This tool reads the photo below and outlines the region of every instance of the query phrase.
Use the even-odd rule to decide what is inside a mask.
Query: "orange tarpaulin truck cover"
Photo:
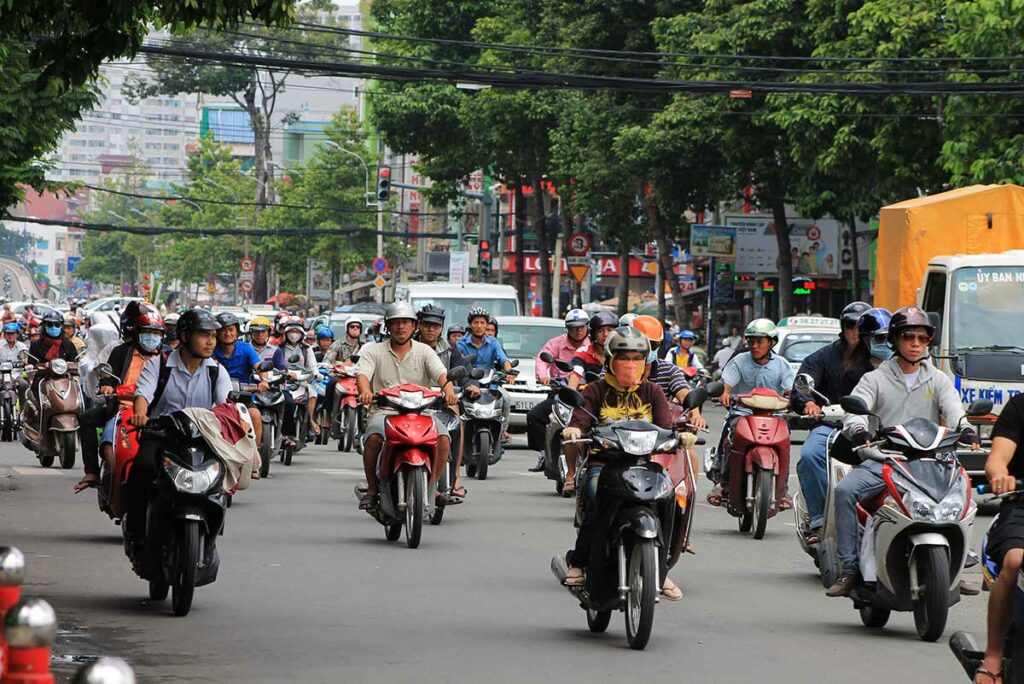
[[[891,310],[914,303],[928,263],[934,256],[997,253],[1013,249],[1024,249],[1024,188],[1016,185],[975,185],[926,197],[911,199],[884,207],[880,211],[880,216],[874,289],[874,305]]]

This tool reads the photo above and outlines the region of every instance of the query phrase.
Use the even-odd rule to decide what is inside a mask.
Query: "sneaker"
[[[832,586],[825,591],[827,597],[843,597],[848,596],[860,580],[856,572],[843,572]]]

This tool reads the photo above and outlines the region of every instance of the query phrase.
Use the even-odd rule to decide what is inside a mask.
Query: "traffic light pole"
[[[384,203],[378,200],[377,205],[377,256],[383,256],[384,247],[383,246],[383,217]],[[385,299],[384,292],[384,288],[380,288],[378,294],[380,298],[380,303],[384,303]]]

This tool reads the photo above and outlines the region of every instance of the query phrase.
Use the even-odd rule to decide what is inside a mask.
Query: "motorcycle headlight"
[[[51,373],[56,376],[62,376],[68,372],[68,364],[64,359],[56,358],[50,361],[49,368]]]
[[[920,491],[904,478],[894,474],[893,479],[894,483],[903,490],[902,501],[913,518],[938,522],[958,522],[966,504],[966,483],[963,479],[959,480],[957,486],[946,495],[941,502],[936,503],[932,498]]]
[[[13,363],[9,362],[0,363],[0,371],[5,372],[9,372],[13,371]]]
[[[673,436],[658,444],[655,451],[660,452],[669,452],[673,451],[678,447],[679,441],[677,437]]]
[[[415,410],[429,405],[434,400],[425,398],[424,392],[420,391],[401,391],[397,399],[394,399],[395,403],[404,408]]]
[[[204,468],[193,470],[179,466],[169,458],[164,458],[164,468],[172,480],[177,490],[189,494],[203,494],[210,490],[222,473],[222,467],[219,461],[214,461]]]
[[[486,403],[470,403],[466,404],[465,408],[467,415],[476,418],[491,418],[496,415],[497,405],[495,402],[490,402]]]
[[[616,430],[615,433],[624,452],[633,455],[647,455],[653,452],[656,444],[658,433],[653,431]]]

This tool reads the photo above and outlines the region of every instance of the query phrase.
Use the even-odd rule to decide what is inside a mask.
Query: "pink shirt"
[[[579,350],[588,344],[586,337],[580,345],[573,345],[565,333],[548,341],[542,349],[540,353],[547,352],[555,359],[571,363]],[[535,373],[538,379],[566,377],[568,373],[562,371],[553,365],[541,360],[540,355],[536,359]]]

